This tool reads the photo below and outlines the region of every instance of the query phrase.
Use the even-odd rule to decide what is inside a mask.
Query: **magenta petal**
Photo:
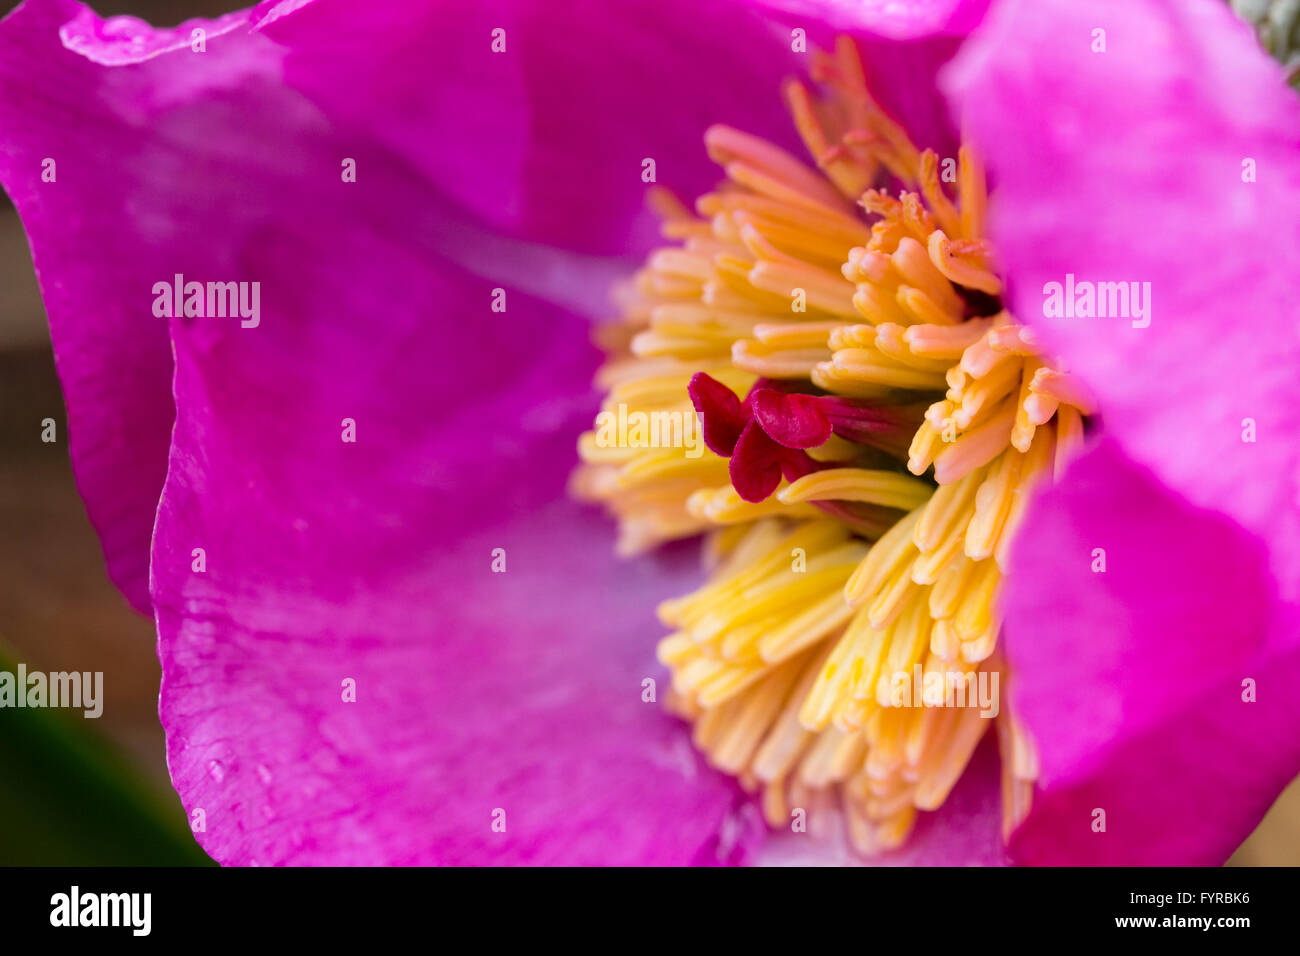
[[[1296,319],[1296,277],[1300,270],[1300,101],[1247,27],[1217,0],[1012,0],[1000,6],[986,28],[964,48],[950,84],[997,183],[992,226],[1018,317],[1032,323],[1098,397],[1109,428],[1128,452],[1197,504],[1227,513],[1268,543],[1273,567],[1290,599],[1300,598],[1300,323]],[[1150,283],[1147,314],[1093,319],[1045,317],[1045,285],[1075,280]],[[1093,52],[1103,30],[1106,52]]]
[[[58,34],[67,49],[80,54],[95,63],[107,66],[121,66],[139,64],[164,54],[183,51],[191,52],[197,33],[205,42],[246,26],[250,21],[249,11],[235,11],[211,20],[191,19],[173,28],[155,27],[135,17],[119,16],[102,19],[91,9],[69,4],[64,7],[76,10],[75,16],[60,25]]]
[[[149,32],[137,21],[119,18],[102,23],[77,3],[49,0],[24,4],[0,23],[0,126],[4,131],[4,149],[0,151],[0,181],[15,203],[27,231],[48,317],[68,414],[69,447],[78,486],[103,546],[110,575],[137,610],[148,611],[147,575],[150,540],[172,424],[171,359],[165,320],[151,314],[152,285],[189,266],[192,249],[206,242],[195,225],[204,190],[194,180],[217,173],[212,162],[195,161],[194,156],[246,145],[236,133],[214,141],[204,123],[213,112],[186,114],[198,90],[262,84],[276,70],[275,56],[250,57],[250,48],[269,52],[269,42],[230,42],[222,34],[235,28],[238,14],[209,24],[208,53],[176,52],[176,31]],[[236,269],[237,250],[208,248],[205,262],[224,276]],[[131,68],[104,68],[87,57],[118,61],[132,48],[147,61]],[[63,48],[59,29],[66,24],[67,43],[83,53]]]
[[[602,520],[563,501],[564,481],[588,397],[561,384],[587,381],[593,359],[583,325],[516,295],[506,316],[492,314],[488,285],[454,277],[371,230],[363,215],[338,223],[299,207],[291,227],[266,232],[258,257],[265,314],[256,330],[202,319],[174,322],[178,417],[155,539],[152,582],[164,676],[160,707],[174,782],[189,813],[204,810],[203,847],[225,863],[681,863],[733,853],[720,836],[736,795],[727,780],[696,765],[680,725],[642,698],[644,680],[663,676],[651,658],[655,626],[647,609],[698,577],[690,562],[665,560],[657,566],[616,564]],[[496,323],[493,336],[474,334],[479,317]],[[491,829],[498,809],[505,812],[506,833]]]
[[[906,41],[946,35],[964,36],[977,27],[989,5],[990,0],[911,0],[901,3],[896,0],[856,0],[850,3],[839,0],[762,0],[764,6],[788,15],[792,22],[806,21],[823,23],[835,30],[846,32],[860,31],[895,41]]]
[[[749,400],[755,419],[767,434],[778,443],[788,448],[797,449],[815,448],[823,444],[831,437],[832,429],[831,423],[819,409],[818,400],[815,396],[796,394],[785,394],[774,389],[760,389],[751,393]]]
[[[518,147],[527,137],[529,117],[524,59],[524,21],[532,20],[527,3],[514,0],[416,0],[400,3],[372,3],[362,0],[309,1],[262,5],[257,12],[257,30],[283,49],[283,84],[310,99],[326,115],[355,129],[359,133],[358,178],[367,176],[367,151],[377,148],[398,157],[470,213],[491,219],[497,225],[512,224],[523,217],[527,153]],[[506,54],[492,53],[493,29],[506,29]]]
[[[703,150],[703,132],[719,120],[794,144],[778,91],[781,78],[799,67],[788,42],[753,5],[722,0],[625,0],[619,3],[556,4],[545,0],[446,0],[392,5],[313,3],[265,26],[265,33],[291,49],[286,61],[286,81],[315,99],[327,114],[347,116],[473,212],[518,235],[585,251],[621,255],[644,250],[657,236],[657,222],[645,207],[644,159],[655,160],[657,181],[689,198],[711,187],[720,174]],[[494,30],[503,30],[504,52],[493,52]]]
[[[1300,768],[1300,700],[1292,691],[1300,677],[1299,614],[1278,602],[1259,542],[1219,515],[1189,506],[1124,457],[1115,442],[1106,439],[1076,462],[1060,485],[1043,493],[1032,505],[1018,534],[1004,607],[1013,701],[1037,745],[1042,771],[1030,816],[1013,837],[1013,856],[1031,864],[1219,865],[1234,850]],[[1255,682],[1258,700],[1245,703],[1243,681]],[[1095,810],[1105,810],[1105,832],[1094,832]]]

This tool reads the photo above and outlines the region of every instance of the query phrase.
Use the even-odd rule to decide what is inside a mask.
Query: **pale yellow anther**
[[[833,215],[843,208],[840,196],[827,186],[827,194],[813,194],[803,191],[800,184],[794,184],[745,162],[735,161],[727,164],[725,170],[728,177],[736,183],[770,199],[790,204],[817,215]]]
[[[904,366],[892,360],[876,349],[842,349],[835,352],[832,358],[832,366],[845,377],[893,388],[921,390],[938,390],[944,383],[941,373]]]
[[[821,124],[806,87],[797,80],[789,80],[784,87],[785,97],[796,126],[809,152],[816,160],[819,167],[847,199],[855,198],[872,183],[879,164],[868,157],[864,162],[857,154],[830,142]]]
[[[929,468],[945,444],[941,428],[926,420],[919,427],[908,450],[907,468],[912,474],[921,475]]]
[[[981,411],[993,408],[1004,399],[1011,395],[1020,383],[1023,361],[1015,356],[1006,356],[986,368],[981,376],[965,384],[962,390],[960,406],[952,415],[954,424],[961,430],[970,429],[978,420],[986,420],[988,416],[980,416]]]
[[[1000,457],[991,465],[975,496],[974,513],[966,530],[964,551],[968,558],[979,561],[992,557],[1001,531],[1007,521],[1021,478],[1024,456],[1018,452],[1008,452]]]
[[[692,493],[687,500],[686,509],[689,514],[709,524],[726,526],[755,521],[767,517],[785,517],[799,519],[815,517],[818,513],[812,507],[789,505],[774,496],[762,502],[748,502],[741,498],[728,483],[720,487],[701,489]],[[714,482],[729,482],[729,477],[725,475],[713,477]]]
[[[968,319],[956,325],[922,324],[910,326],[903,331],[903,340],[919,357],[951,361],[960,359],[965,350],[979,340],[992,326],[993,318]]]
[[[960,319],[964,303],[953,289],[951,284],[934,266],[930,260],[925,246],[912,237],[905,237],[889,258],[894,267],[906,282],[924,292],[945,314],[954,315],[956,320]]]
[[[975,572],[952,620],[953,626],[959,638],[964,642],[976,639],[985,633],[993,623],[993,599],[1002,576],[996,562],[988,560],[976,562]]]
[[[731,172],[732,167],[742,165],[761,174],[769,181],[782,184],[786,190],[803,196],[816,205],[833,210],[845,208],[848,203],[823,177],[787,152],[765,140],[724,125],[715,125],[705,131],[705,144],[711,159]],[[784,195],[772,198],[790,198]]]
[[[1045,424],[1055,415],[1060,407],[1059,400],[1044,394],[1030,392],[1029,394],[1021,396],[1022,405],[1027,422],[1034,426]],[[1013,433],[1013,443],[1020,447],[1016,442]]]
[[[961,557],[967,525],[970,519],[969,514],[963,514],[951,530],[933,548],[926,551],[913,561],[910,571],[912,581],[919,585],[934,585],[945,569]]]
[[[1037,355],[1036,339],[1027,327],[1016,325],[1003,325],[989,332],[988,341],[989,347],[995,351],[1024,356],[1033,356]]]
[[[916,592],[899,616],[897,625],[893,628],[889,650],[876,683],[876,699],[881,706],[890,706],[891,684],[900,675],[910,676],[914,665],[922,660],[929,648],[931,624],[926,609],[926,600],[924,594]]]
[[[1060,445],[1052,429],[1041,429],[1036,432],[1029,451],[1024,455],[1018,487],[1014,491],[1010,509],[995,546],[994,557],[1001,569],[1007,570],[1011,545],[1015,539],[1015,534],[1024,516],[1026,506],[1037,482],[1052,477],[1052,461]]]
[[[1041,364],[1036,359],[1030,359],[1023,362],[1020,385],[1017,400],[1017,411],[1010,438],[1010,444],[1020,452],[1028,451],[1037,427],[1045,423],[1046,418],[1040,418],[1038,413],[1043,412],[1042,403],[1033,400],[1037,397],[1030,390],[1033,379]]]
[[[906,285],[901,285],[895,295],[895,300],[908,318],[908,324],[954,324],[960,321],[960,311],[948,312],[922,290]]]
[[[932,625],[930,647],[932,653],[945,661],[958,661],[960,657],[962,643],[947,619],[934,619]]]
[[[810,377],[814,369],[832,355],[827,348],[786,348],[780,343],[766,343],[753,339],[736,341],[731,348],[732,362],[736,367],[765,378],[782,379],[805,379]]]
[[[756,288],[783,297],[788,304],[795,301],[800,289],[804,293],[807,309],[820,311],[852,321],[858,317],[853,304],[854,287],[837,275],[805,265],[793,265],[787,262],[762,261],[754,264],[748,273],[748,281]]]
[[[952,533],[963,516],[967,516],[985,473],[982,468],[977,468],[957,482],[939,486],[922,512],[913,531],[913,541],[921,552],[932,550],[939,546],[943,539]]]
[[[915,556],[916,550],[911,539],[913,529],[921,516],[923,505],[906,515],[878,540],[848,581],[845,590],[846,599],[856,607],[871,598],[890,576],[894,574]]]
[[[845,348],[874,348],[878,334],[878,327],[870,325],[856,324],[841,326],[832,332],[828,340],[829,347],[833,350],[837,350]]]
[[[1037,371],[1030,387],[1034,393],[1047,395],[1063,404],[1073,406],[1086,415],[1096,411],[1096,400],[1078,377],[1057,371],[1048,367],[1043,367]]]
[[[910,512],[929,499],[933,489],[924,482],[893,472],[852,468],[837,468],[817,471],[803,477],[778,492],[777,497],[783,502],[790,504],[809,501],[832,500],[865,502]]]
[[[919,195],[913,192],[905,192],[900,195],[900,201],[903,225],[912,238],[922,243],[928,243],[928,238],[935,229],[935,224],[932,217],[922,204]],[[900,237],[899,243],[903,242]]]
[[[959,180],[962,234],[966,238],[978,240],[984,238],[987,195],[983,165],[979,160],[973,149],[963,145],[959,150]]]
[[[964,246],[954,243],[943,231],[935,231],[928,238],[928,249],[932,262],[942,274],[955,284],[996,296],[1002,293],[1002,281],[979,261],[980,257],[970,253],[960,254]]]
[[[907,340],[906,333],[909,329],[894,323],[883,323],[877,329],[877,334],[873,344],[878,350],[900,364],[930,372],[943,372],[949,363],[947,359],[923,356],[916,353]],[[930,325],[924,327],[935,328],[939,326]]]
[[[956,234],[960,228],[960,217],[956,208],[943,191],[939,176],[939,158],[935,150],[925,149],[920,156],[919,185],[930,210],[940,229],[949,234]]]
[[[832,333],[846,326],[838,322],[796,322],[792,323],[762,323],[754,326],[751,331],[754,338],[761,344],[781,349],[802,348],[826,349]]]
[[[982,737],[990,728],[991,723],[980,716],[978,710],[970,707],[957,710],[956,724],[945,747],[931,747],[930,753],[939,755],[935,760],[925,762],[916,792],[915,805],[922,809],[934,809],[942,804],[957,781]]]
[[[962,660],[971,664],[977,664],[986,660],[993,654],[1000,631],[1000,623],[995,619],[984,632],[974,639],[962,642],[960,654]]]
[[[979,467],[989,462],[1008,446],[1016,412],[1016,402],[1011,399],[1002,403],[997,412],[983,424],[962,435],[957,441],[944,448],[935,458],[935,480],[941,485],[952,483]]]

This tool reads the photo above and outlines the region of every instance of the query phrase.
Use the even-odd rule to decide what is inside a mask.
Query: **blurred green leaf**
[[[14,866],[181,865],[214,865],[191,838],[183,810],[170,792],[160,793],[109,741],[77,713],[38,708],[0,708],[0,865]],[[14,672],[16,668],[0,653],[0,669]]]

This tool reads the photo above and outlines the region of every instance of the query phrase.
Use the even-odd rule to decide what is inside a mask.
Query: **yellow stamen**
[[[820,470],[801,478],[778,493],[777,498],[786,503],[822,500],[834,500],[863,502],[910,511],[929,499],[932,490],[927,484],[894,472],[847,468]]]
[[[702,370],[741,397],[761,378],[786,380],[796,390],[928,408],[908,447],[907,475],[885,455],[836,435],[808,453],[815,469],[759,502],[744,501],[730,484],[728,461],[708,450],[611,444],[596,430],[580,437],[573,493],[602,504],[620,521],[619,554],[638,553],[665,541],[705,533],[706,582],[695,592],[661,603],[659,658],[673,675],[669,707],[694,724],[694,742],[712,762],[758,793],[764,817],[774,827],[788,826],[792,812],[839,808],[855,850],[876,853],[904,842],[919,812],[941,806],[993,721],[1003,762],[1004,833],[1027,814],[1038,769],[1032,742],[1005,699],[986,713],[977,702],[950,703],[943,692],[899,696],[899,684],[1006,678],[996,606],[1014,540],[1035,487],[1059,476],[1079,450],[1094,398],[1077,379],[1040,352],[1034,336],[1000,305],[1004,285],[986,229],[988,198],[983,166],[969,145],[959,149],[957,184],[944,186],[937,153],[919,149],[868,93],[856,46],[842,38],[831,53],[812,58],[819,88],[791,79],[782,90],[810,163],[752,135],[722,125],[709,128],[704,143],[727,181],[688,207],[658,186],[649,193],[668,243],[620,293],[621,319],[598,327],[595,338],[609,356],[596,381],[607,394],[601,410],[691,416],[687,385]]]

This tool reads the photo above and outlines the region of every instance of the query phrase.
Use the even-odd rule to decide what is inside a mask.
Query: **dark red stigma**
[[[759,379],[742,402],[729,388],[701,371],[692,378],[688,391],[701,422],[705,444],[718,455],[729,458],[730,481],[740,497],[749,502],[762,502],[779,486],[782,476],[791,483],[814,471],[850,463],[818,462],[805,451],[825,444],[833,434],[857,444],[903,459],[924,411],[924,405],[890,406],[871,405],[861,400],[807,393],[807,385]]]

